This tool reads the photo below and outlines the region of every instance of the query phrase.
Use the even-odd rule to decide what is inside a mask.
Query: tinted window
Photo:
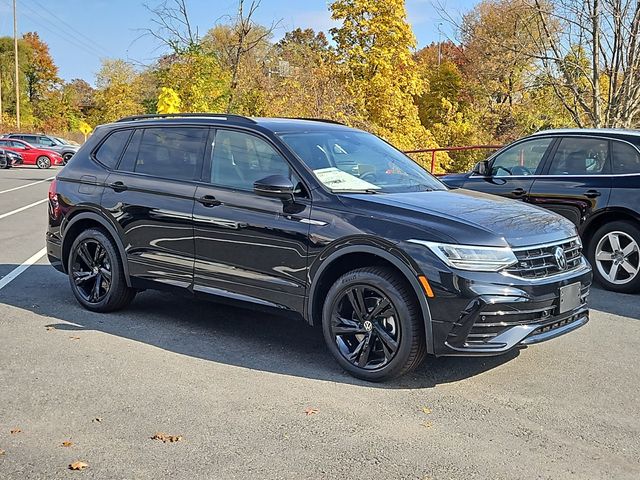
[[[22,143],[15,141],[12,142],[12,147],[16,148],[25,149],[26,147],[26,145]]]
[[[37,141],[40,145],[51,146],[55,146],[56,144],[54,141],[47,137],[40,136]]]
[[[200,128],[172,127],[142,129],[142,131],[135,161],[132,164],[131,160],[134,150],[128,151],[121,165],[120,169],[171,179],[184,180],[192,180],[199,178],[203,160],[208,129]]]
[[[136,130],[131,138],[119,165],[118,169],[125,171],[133,171],[136,162],[143,130]]]
[[[608,140],[604,139],[588,138],[563,138],[560,143],[552,161],[549,172],[550,175],[586,175],[608,173]]]
[[[553,139],[549,138],[542,138],[522,142],[507,149],[496,156],[492,163],[492,169],[491,173],[493,176],[528,175],[534,175]]]
[[[25,135],[24,136],[16,137],[18,138],[25,141],[29,143],[36,143],[36,138],[35,136]]]
[[[621,174],[640,173],[640,155],[637,149],[631,145],[625,143],[613,141],[612,152],[613,174]]]
[[[272,146],[265,141],[255,136],[239,132],[224,130],[217,130],[212,155],[212,166],[210,180],[212,184],[242,190],[252,191],[254,182],[271,175],[281,175],[290,177],[291,173],[288,163]]]
[[[116,166],[129,137],[131,133],[131,130],[120,130],[122,131],[117,131],[108,136],[108,137],[97,150],[94,155],[97,160],[104,165],[110,168],[114,168]]]
[[[6,147],[10,147],[12,146],[10,141],[3,140],[1,141],[0,142],[0,146]]]

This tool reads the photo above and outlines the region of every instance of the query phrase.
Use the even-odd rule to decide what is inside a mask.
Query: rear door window
[[[548,174],[553,175],[581,176],[588,175],[606,174],[609,173],[608,149],[609,141],[606,139],[578,137],[565,137],[561,141],[553,157]]]
[[[626,143],[615,141],[612,144],[612,170],[613,174],[635,174],[640,173],[640,155],[635,147]]]
[[[109,168],[115,168],[119,160],[131,134],[131,130],[127,129],[114,132],[108,136],[106,140],[102,143],[98,149],[94,154],[95,158],[102,164]]]
[[[205,128],[173,127],[155,127],[141,130],[140,139],[136,149],[134,144],[131,150],[128,149],[119,169],[138,173],[170,179],[183,180],[194,180],[200,177],[207,138],[209,130]],[[134,154],[136,158],[132,162]]]

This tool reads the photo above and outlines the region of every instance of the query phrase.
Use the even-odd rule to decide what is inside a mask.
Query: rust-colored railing
[[[502,145],[474,145],[470,146],[447,147],[437,148],[419,149],[415,150],[405,151],[406,154],[431,153],[431,157],[430,172],[434,174],[436,157],[437,152],[451,152],[458,151],[481,150],[481,149],[488,150],[496,150],[502,148]]]

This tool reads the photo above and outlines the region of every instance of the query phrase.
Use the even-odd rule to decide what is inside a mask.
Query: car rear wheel
[[[403,375],[418,366],[424,359],[426,352],[423,321],[411,288],[403,278],[390,268],[378,267],[367,267],[354,270],[345,274],[338,279],[328,292],[323,309],[323,333],[329,349],[339,364],[353,376],[370,381],[382,381]]]
[[[0,169],[6,169],[10,168],[10,166],[9,162],[6,158],[2,157],[1,159],[0,157]]]
[[[71,248],[68,261],[68,270],[71,287],[76,299],[88,310],[99,312],[108,312],[120,309],[129,304],[135,296],[136,291],[127,286],[124,270],[121,259],[112,240],[101,229],[89,229],[80,234],[74,241]]]
[[[39,156],[36,161],[36,164],[38,168],[43,169],[47,169],[51,167],[51,161],[49,157],[42,155],[44,156]]]
[[[66,153],[62,155],[65,166],[68,162],[73,156],[73,154],[71,153]]]
[[[627,293],[632,293],[640,291],[640,230],[635,224],[624,221],[616,221],[605,225],[596,232],[589,244],[588,256],[593,268],[595,279],[605,288],[612,291]]]

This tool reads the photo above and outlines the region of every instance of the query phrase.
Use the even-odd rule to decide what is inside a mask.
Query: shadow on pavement
[[[381,384],[364,382],[350,376],[341,369],[326,349],[320,329],[309,327],[303,321],[291,319],[277,314],[245,309],[196,299],[190,296],[148,291],[139,294],[126,310],[109,314],[98,314],[84,310],[76,301],[71,292],[67,278],[47,265],[35,265],[0,292],[0,303],[24,309],[51,318],[49,325],[59,330],[74,331],[94,330],[140,342],[173,352],[214,362],[281,374],[379,388],[395,388],[404,389],[427,388],[472,377],[499,366],[519,356],[517,350],[498,357],[466,358],[457,357],[441,358],[428,357],[425,363],[414,372],[394,381]]]
[[[603,289],[598,284],[593,284],[589,297],[589,308],[595,310],[602,312],[634,319],[640,320],[640,294],[626,294],[611,292]]]

